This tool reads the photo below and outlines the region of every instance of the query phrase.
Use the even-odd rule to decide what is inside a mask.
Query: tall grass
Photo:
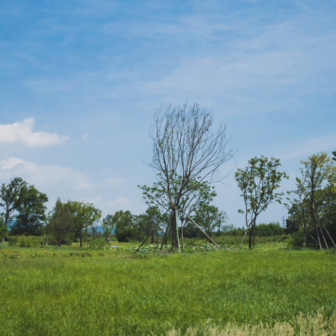
[[[243,236],[215,236],[215,234],[212,238],[215,242],[219,244],[236,245],[240,245],[242,241]],[[284,241],[284,240],[283,236],[277,235],[279,236],[267,236],[261,237],[257,236],[253,237],[253,241],[254,245],[258,244],[262,244],[274,242],[280,242]],[[193,238],[185,238],[184,240],[186,244],[200,244],[205,242],[209,240],[205,239]],[[247,245],[248,243],[248,236],[246,236],[244,240],[243,245]]]
[[[305,317],[301,314],[293,319],[289,322],[278,322],[273,326],[266,324],[261,324],[253,326],[246,324],[239,326],[230,323],[223,329],[211,327],[195,328],[188,328],[185,334],[187,336],[293,336],[297,335],[304,336],[329,336],[336,335],[336,316],[335,312],[330,318],[326,318],[320,312],[315,315]],[[171,331],[167,332],[166,336],[181,336],[181,330],[172,329]]]
[[[330,317],[336,309],[336,273],[335,268],[336,254],[322,252],[266,250],[243,251],[230,251],[187,254],[138,255],[134,257],[127,253],[94,251],[87,253],[56,253],[40,252],[41,257],[7,259],[0,261],[1,287],[1,302],[0,309],[1,335],[151,335],[165,335],[173,329],[186,333],[188,328],[215,328],[219,331],[225,330],[227,324],[256,326],[261,323],[274,326],[276,322],[288,322],[301,313],[310,314],[322,308],[324,318]],[[14,251],[23,254],[28,250]]]

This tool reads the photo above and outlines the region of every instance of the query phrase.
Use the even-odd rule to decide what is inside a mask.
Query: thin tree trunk
[[[154,231],[152,231],[151,238],[150,244],[151,243],[152,245],[155,241],[155,236]]]
[[[168,224],[165,231],[162,241],[160,250],[162,250],[164,244],[165,245],[167,244],[165,243],[168,229],[169,224]]]
[[[82,247],[83,238],[81,234],[80,237],[80,247]]]
[[[177,249],[178,248],[177,235],[176,217],[176,208],[174,208],[173,211],[173,215],[171,219],[171,229],[172,243],[172,247],[173,249]]]
[[[312,208],[312,215],[314,223],[315,229],[317,234],[319,249],[322,249],[320,238],[318,229],[317,224],[316,217],[315,219],[314,212],[314,208]]]
[[[315,174],[315,172],[311,178],[312,185],[311,187],[310,204],[311,216],[313,220],[316,232],[317,233],[318,243],[320,250],[322,249],[320,238],[318,230],[316,217],[315,215],[314,198],[314,185],[313,183]]]
[[[305,247],[306,247],[306,243],[307,237],[306,229],[304,228],[303,243],[302,245]]]
[[[252,247],[252,233],[253,235],[252,227],[249,232],[249,249],[253,248]]]
[[[46,234],[46,246],[48,246],[48,231]]]
[[[182,248],[184,248],[184,243],[183,228],[183,222],[181,219],[181,230],[180,234],[181,238]]]

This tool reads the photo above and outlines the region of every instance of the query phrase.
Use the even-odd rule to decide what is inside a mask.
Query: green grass
[[[225,235],[219,236],[213,235],[212,239],[218,244],[236,245],[240,245],[242,241],[243,237],[244,236],[233,236]],[[269,236],[261,237],[257,236],[253,237],[253,241],[255,245],[258,244],[262,244],[274,242],[282,242],[283,240],[282,236],[277,235],[279,236]],[[207,239],[201,238],[203,239],[197,238],[185,238],[184,240],[186,244],[192,243],[193,244],[198,244],[203,243],[208,241]],[[249,237],[245,235],[244,241],[244,245],[248,244]]]
[[[130,252],[112,251],[97,251],[64,247],[60,248],[12,249],[1,248],[0,255],[1,303],[0,307],[1,335],[151,335],[165,335],[168,330],[181,328],[182,334],[190,327],[197,328],[208,326],[225,327],[228,323],[256,325],[260,323],[273,324],[277,322],[290,321],[300,313],[309,314],[322,309],[325,317],[331,316],[336,310],[336,254],[325,252],[267,249],[244,250],[164,255],[142,254],[132,257]],[[4,261],[2,252],[8,255]]]

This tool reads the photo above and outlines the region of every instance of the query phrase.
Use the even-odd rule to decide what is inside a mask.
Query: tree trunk
[[[302,246],[306,247],[306,243],[307,237],[306,227],[304,226],[303,242]]]
[[[48,231],[46,234],[46,246],[48,246]]]
[[[317,235],[319,248],[322,249],[320,238],[318,230],[316,216],[315,217],[314,199],[314,191],[315,186],[314,182],[315,176],[315,172],[314,170],[313,174],[310,179],[311,181],[311,187],[310,200],[311,216],[313,220],[315,227]]]
[[[182,248],[184,248],[184,243],[183,228],[183,222],[181,219],[181,227],[180,234],[181,240]]]
[[[317,235],[318,241],[318,243],[320,250],[322,249],[319,233],[317,225],[317,221],[315,215],[315,213],[314,204],[312,200],[311,205],[311,215],[314,222],[315,227]]]
[[[83,237],[84,236],[80,235],[80,247],[82,247]]]
[[[177,249],[178,248],[177,235],[177,231],[176,214],[176,210],[174,209],[173,211],[173,215],[171,221],[171,229],[172,243],[172,247],[173,249]]]
[[[168,225],[167,225],[164,235],[162,239],[161,247],[160,250],[162,250],[164,244],[165,246],[166,244],[166,240],[168,228]]]
[[[252,249],[252,242],[253,232],[254,226],[252,226],[249,231],[249,249]]]

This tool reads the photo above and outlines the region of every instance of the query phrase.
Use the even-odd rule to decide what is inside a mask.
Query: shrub
[[[8,238],[8,242],[10,246],[15,246],[17,243],[17,237],[15,236],[9,236]]]
[[[41,237],[37,236],[30,236],[20,235],[22,236],[17,236],[17,242],[18,242],[20,247],[34,247],[38,244],[41,239]]]
[[[127,227],[121,228],[116,230],[116,235],[118,242],[126,242],[130,241],[134,234],[134,230],[129,226],[125,226]]]

